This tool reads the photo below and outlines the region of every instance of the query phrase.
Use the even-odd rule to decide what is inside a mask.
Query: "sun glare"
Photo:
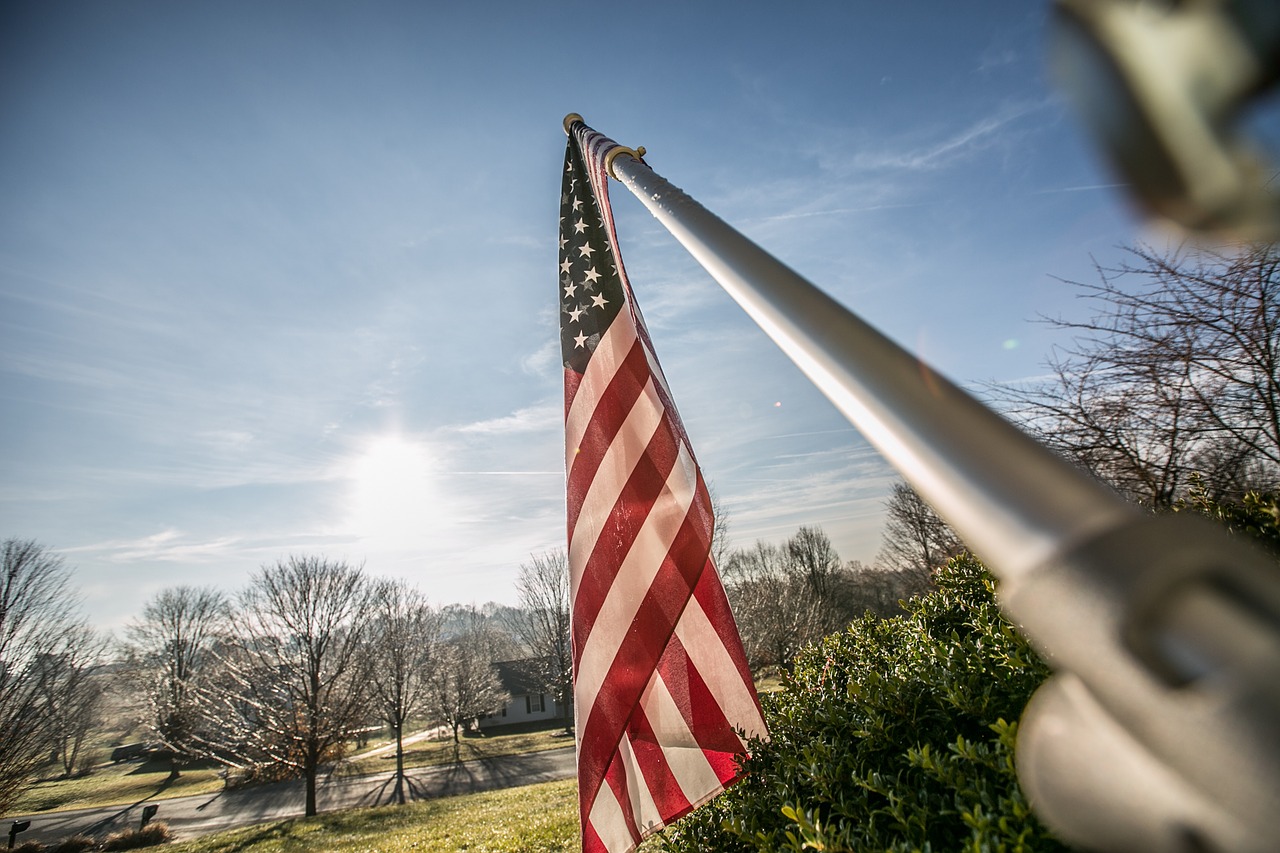
[[[397,435],[375,438],[352,462],[349,469],[351,483],[349,524],[353,533],[363,539],[371,539],[388,546],[405,545],[419,539],[438,524],[442,508],[435,482],[433,461],[425,445]]]

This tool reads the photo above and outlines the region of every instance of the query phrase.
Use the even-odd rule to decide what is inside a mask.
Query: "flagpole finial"
[[[641,146],[636,149],[632,149],[624,146],[618,145],[609,151],[605,156],[605,166],[608,175],[618,181],[618,177],[614,171],[613,166],[614,161],[619,155],[626,154],[637,160],[643,162],[643,157],[646,152],[645,148]]]
[[[585,125],[585,121],[581,115],[577,113],[568,113],[563,120],[563,125],[566,135],[569,135],[571,131],[571,127],[574,122],[583,122]]]

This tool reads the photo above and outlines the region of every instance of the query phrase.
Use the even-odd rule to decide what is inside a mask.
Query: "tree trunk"
[[[317,779],[317,768],[314,763],[309,763],[309,765],[305,770],[305,789],[306,793],[305,808],[305,816],[315,816],[317,813],[317,799],[316,795]]]
[[[403,724],[395,726],[396,750],[396,796],[399,803],[403,805],[406,801],[404,788],[405,784],[403,738]]]

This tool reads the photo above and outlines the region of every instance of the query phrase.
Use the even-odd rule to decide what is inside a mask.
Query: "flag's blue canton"
[[[570,145],[566,158],[561,193],[559,275],[561,318],[561,339],[564,367],[582,374],[600,339],[623,305],[624,294],[600,209],[591,188],[578,146]]]

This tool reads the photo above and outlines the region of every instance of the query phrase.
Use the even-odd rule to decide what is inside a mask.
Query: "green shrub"
[[[783,689],[763,699],[772,740],[753,743],[745,780],[667,830],[662,843],[670,851],[956,851],[1065,850],[1032,815],[1017,783],[1013,763],[1016,722],[1032,692],[1048,675],[1047,667],[995,607],[993,579],[976,559],[965,555],[952,560],[937,576],[937,589],[906,604],[904,615],[883,620],[868,616],[799,654],[793,673],[783,677]]]
[[[1247,492],[1239,503],[1216,500],[1211,497],[1201,478],[1194,476],[1186,497],[1178,501],[1173,508],[1175,512],[1190,511],[1197,512],[1222,523],[1232,532],[1248,536],[1274,555],[1280,556],[1280,493],[1273,491],[1260,492],[1254,491]]]

